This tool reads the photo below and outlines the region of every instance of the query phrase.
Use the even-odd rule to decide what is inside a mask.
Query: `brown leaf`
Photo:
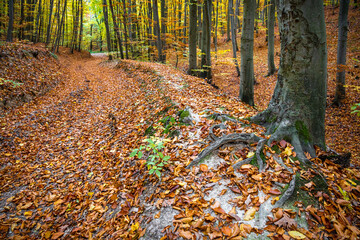
[[[297,227],[297,224],[295,220],[287,216],[289,215],[285,214],[284,214],[282,218],[274,223],[279,227],[283,227],[285,229],[290,229],[294,227]]]
[[[52,239],[54,240],[59,238],[60,237],[65,233],[61,232],[56,232],[58,233],[54,233],[51,238]]]
[[[180,236],[186,239],[192,239],[192,233],[189,231],[179,230],[179,236]]]
[[[270,194],[275,195],[281,195],[281,191],[277,189],[271,189],[267,192]]]

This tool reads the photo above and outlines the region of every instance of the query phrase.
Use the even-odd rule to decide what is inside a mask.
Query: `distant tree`
[[[112,0],[109,0],[110,11],[111,11],[113,22],[114,27],[114,31],[117,37],[118,44],[119,46],[121,59],[124,59],[124,57],[122,41],[119,30],[119,26],[116,19],[117,19],[115,13],[114,15],[113,3],[112,5]]]
[[[107,47],[109,54],[109,60],[113,60],[112,59],[111,50],[112,52],[111,44],[111,40],[109,24],[108,19],[108,15],[107,0],[103,0],[103,8],[104,20],[106,31]]]
[[[237,72],[237,76],[240,76],[240,71],[238,63],[236,51],[237,51],[237,46],[236,41],[237,43],[236,34],[236,25],[234,13],[233,0],[229,0],[229,9],[231,28],[231,38],[232,42],[233,58],[235,66],[236,72]]]
[[[268,72],[267,76],[270,76],[274,74],[276,70],[274,60],[274,33],[275,13],[275,0],[270,0],[270,4],[268,8],[268,28],[267,26],[268,32]]]
[[[51,22],[52,16],[53,6],[54,0],[50,0],[49,13],[48,24],[47,28],[46,43],[45,41],[46,46],[48,46],[50,42],[51,32]]]
[[[162,54],[163,48],[163,44],[161,38],[160,26],[159,19],[158,2],[157,0],[153,0],[153,8],[154,26],[154,32],[157,38],[156,43],[156,44],[158,51],[158,61],[163,62],[163,52]]]
[[[8,14],[9,18],[8,24],[7,35],[6,41],[8,42],[12,42],[13,40],[13,31],[14,15],[14,0],[9,0]]]
[[[253,87],[254,83],[253,57],[254,32],[254,21],[256,6],[256,0],[244,0],[244,11],[242,31],[241,40],[241,63],[240,86],[240,92],[239,96],[240,100],[252,106],[254,105],[254,91]]]
[[[336,86],[336,90],[334,102],[335,105],[339,105],[343,99],[345,99],[346,92],[345,89],[345,71],[344,67],[346,64],[346,53],[347,43],[348,21],[348,12],[349,4],[350,0],[340,0],[340,6],[338,22],[338,35],[337,58],[337,65]]]
[[[197,67],[197,31],[197,0],[190,0],[189,11],[190,22],[189,33],[189,65],[188,74],[192,75],[196,75],[196,72],[194,71]]]
[[[204,0],[203,7],[203,15],[202,30],[202,34],[201,55],[201,66],[202,70],[200,76],[205,79],[208,81],[206,82],[212,83],[211,78],[212,80],[211,65],[211,54],[210,50],[211,38],[211,0]]]

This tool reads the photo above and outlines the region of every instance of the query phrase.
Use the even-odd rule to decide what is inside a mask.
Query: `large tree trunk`
[[[236,51],[237,51],[236,40],[236,28],[234,12],[233,4],[233,0],[229,0],[229,12],[231,21],[231,36],[232,44],[233,56],[235,67],[237,72],[237,76],[240,76],[240,71],[238,63]]]
[[[196,72],[193,70],[197,68],[197,17],[197,0],[190,0],[189,12],[190,18],[189,40],[189,65],[188,74],[192,75],[196,75]]]
[[[107,47],[109,54],[109,60],[112,60],[111,50],[112,51],[111,45],[110,28],[109,30],[108,16],[107,1],[105,0],[103,0],[103,9],[104,19],[106,31]]]
[[[211,0],[204,0],[203,7],[203,16],[202,37],[202,46],[201,62],[201,66],[202,70],[200,76],[205,79],[206,79],[208,83],[212,83],[211,78],[212,78],[211,67],[211,57],[210,53],[211,35]]]
[[[7,36],[6,41],[8,42],[12,42],[13,40],[13,33],[12,35],[13,30],[14,14],[14,0],[9,0],[9,6],[8,11],[9,19],[8,23]]]
[[[281,56],[278,80],[271,100],[267,109],[253,118],[254,121],[267,127],[267,133],[272,135],[269,141],[284,139],[291,142],[295,149],[300,160],[304,162],[308,161],[304,154],[305,151],[315,156],[313,145],[317,145],[323,148],[325,147],[325,131],[324,122],[325,118],[326,96],[327,58],[325,23],[324,16],[323,1],[319,0],[289,1],[283,0],[279,0],[280,4],[278,6],[280,36],[281,38]]]
[[[254,32],[254,21],[256,6],[256,0],[244,0],[244,11],[242,31],[241,40],[241,63],[240,86],[240,92],[239,96],[240,100],[252,106],[254,105],[254,91],[253,87],[254,83],[253,57]]]
[[[274,33],[275,13],[275,0],[270,0],[270,5],[268,8],[268,54],[268,76],[272,75],[274,74],[276,70],[274,60]]]
[[[348,12],[349,4],[350,0],[340,0],[340,6],[338,24],[338,36],[337,59],[337,68],[336,90],[334,104],[339,105],[344,98],[345,100],[345,72],[344,65],[346,65],[346,51],[347,43],[348,21]]]

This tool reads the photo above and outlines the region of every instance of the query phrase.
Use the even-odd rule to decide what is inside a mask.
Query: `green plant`
[[[358,103],[354,104],[352,107],[351,105],[351,111],[352,109],[351,113],[353,114],[357,114],[358,117],[360,117],[360,103]]]
[[[11,80],[5,79],[0,77],[0,85],[2,85],[6,83],[10,83],[11,84],[13,88],[23,85],[23,83],[18,82]]]
[[[162,151],[164,147],[164,142],[161,140],[154,137],[143,140],[149,144],[146,146],[141,145],[139,149],[134,149],[130,155],[130,157],[136,157],[140,158],[145,154],[142,152],[144,149],[148,152],[150,152],[150,154],[148,157],[146,164],[149,171],[149,174],[156,174],[159,178],[159,180],[161,176],[161,172],[164,166],[167,164],[170,157],[163,154]]]

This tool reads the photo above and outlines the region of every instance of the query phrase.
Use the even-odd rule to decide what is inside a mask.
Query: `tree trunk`
[[[335,105],[339,105],[343,99],[345,99],[346,92],[345,91],[345,71],[344,67],[346,64],[346,53],[347,43],[348,21],[348,12],[349,4],[350,0],[340,0],[340,6],[338,24],[338,36],[337,59],[337,65],[336,86],[336,90],[334,102]]]
[[[161,41],[162,51],[161,62],[164,63],[166,62],[166,56],[165,52],[166,46],[166,41],[165,37],[167,30],[167,8],[165,2],[165,0],[161,0]]]
[[[281,56],[278,80],[271,100],[267,109],[253,118],[254,121],[267,127],[267,133],[272,135],[268,142],[270,143],[274,140],[280,140],[284,139],[292,143],[300,160],[305,163],[309,162],[304,154],[305,151],[315,156],[313,145],[317,145],[325,149],[325,129],[324,124],[325,118],[326,96],[327,58],[325,21],[324,16],[323,1],[319,0],[290,1],[280,0],[278,11],[279,15],[279,26],[281,41]]]
[[[9,0],[9,4],[8,13],[9,19],[8,23],[7,36],[6,41],[8,42],[12,42],[13,40],[13,36],[12,31],[13,33],[14,14],[14,0]]]
[[[163,57],[162,50],[162,45],[160,29],[159,21],[158,4],[157,0],[153,0],[153,6],[154,24],[154,32],[157,38],[156,43],[156,44],[158,51],[158,61],[162,62],[162,55]]]
[[[36,20],[36,24],[35,37],[35,41],[33,42],[37,43],[39,40],[39,36],[40,36],[39,32],[40,26],[40,17],[42,13],[42,0],[39,0],[38,9]]]
[[[114,30],[116,34],[119,46],[121,59],[124,59],[123,47],[121,37],[119,31],[119,27],[117,23],[115,14],[114,13],[112,2],[112,0],[109,0],[109,3],[112,16],[114,28]]]
[[[108,13],[107,4],[107,0],[103,0],[103,8],[104,20],[106,31],[107,48],[109,53],[109,60],[112,60],[111,50],[112,52],[111,43],[111,39],[109,26],[108,19]]]
[[[210,52],[211,36],[211,0],[204,0],[203,7],[203,17],[202,38],[202,43],[201,66],[202,70],[200,76],[205,79],[206,79],[208,83],[212,83],[211,78],[212,80],[211,65],[211,56]]]
[[[21,0],[20,3],[20,15],[19,26],[19,30],[18,39],[21,40],[23,39],[24,35],[24,29],[23,25],[24,19],[24,1],[26,0]]]
[[[126,5],[125,0],[122,0],[123,6],[123,23],[124,29],[125,45],[125,54],[127,60],[129,58],[128,49],[128,37],[127,24],[126,9]]]
[[[83,0],[80,0],[80,30],[79,37],[78,48],[77,48],[80,53],[81,51],[81,46],[83,31],[83,16],[84,12],[83,11]]]
[[[65,16],[67,4],[67,0],[65,0],[64,5],[63,11],[60,24],[59,25],[58,30],[55,41],[52,51],[53,53],[58,52],[59,42],[60,44],[61,31],[62,27],[64,24],[65,19],[66,15]]]
[[[54,0],[50,0],[50,5],[49,9],[50,9],[49,13],[49,17],[47,29],[46,44],[47,47],[50,42],[51,26],[51,22],[53,7]]]
[[[254,91],[253,87],[254,83],[253,57],[254,32],[254,21],[256,6],[256,0],[244,0],[244,11],[242,31],[241,40],[241,63],[240,86],[240,92],[239,96],[240,100],[252,106],[254,105]]]
[[[226,14],[227,20],[227,28],[226,30],[227,36],[226,40],[227,42],[231,40],[230,31],[231,33],[230,28],[231,25],[230,20],[230,15],[229,4],[227,0],[226,2],[228,3],[227,8],[227,16]]]
[[[197,16],[197,0],[190,0],[189,13],[190,19],[189,40],[189,65],[188,74],[192,75],[196,75],[196,72],[194,71],[197,67]]]
[[[275,13],[275,0],[270,0],[270,4],[268,8],[268,54],[268,76],[270,76],[274,74],[276,70],[274,60],[274,33]]]
[[[233,4],[233,0],[229,0],[229,10],[231,26],[231,35],[232,43],[233,57],[236,70],[238,78],[240,75],[240,71],[237,58],[236,45],[236,28],[234,12]]]
[[[216,0],[216,12],[215,21],[214,36],[214,40],[215,54],[215,58],[217,58],[217,52],[218,48],[217,44],[218,40],[217,41],[218,37],[217,39],[218,32],[217,34],[218,26],[218,18],[219,14],[217,13],[219,13],[218,8],[219,10],[219,0]]]

